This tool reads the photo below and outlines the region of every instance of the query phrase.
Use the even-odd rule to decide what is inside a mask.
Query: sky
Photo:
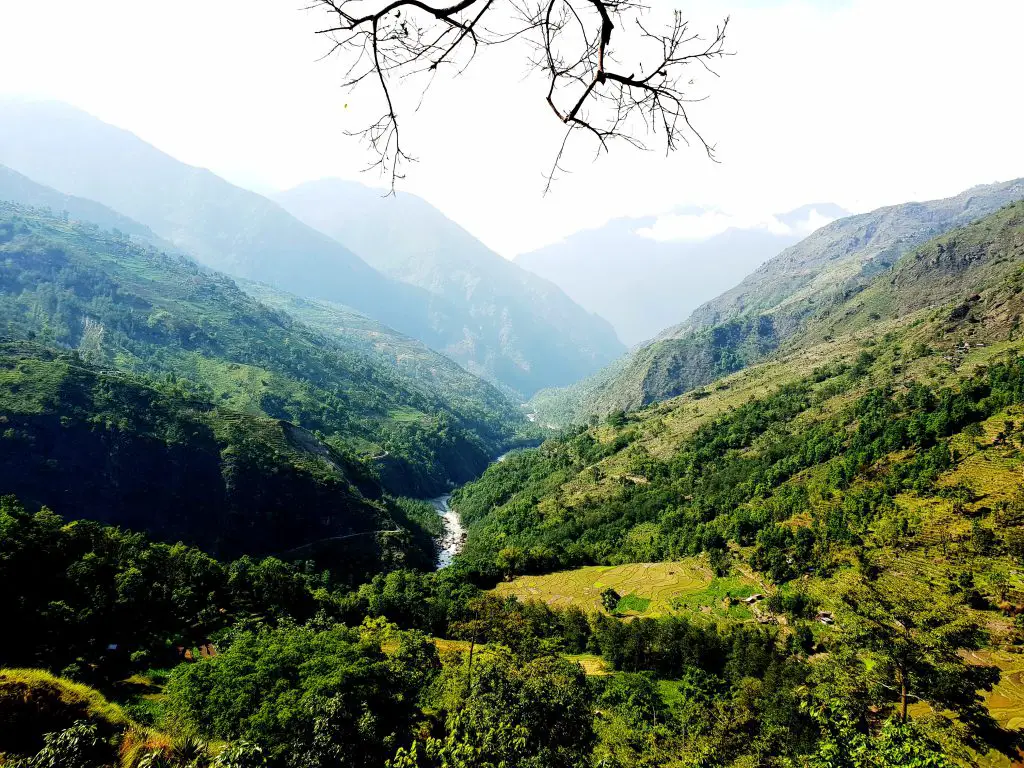
[[[620,216],[660,216],[644,234],[661,239],[697,237],[731,224],[772,227],[772,216],[808,203],[834,202],[851,211],[950,195],[972,185],[1024,176],[1024,100],[1019,98],[1024,3],[1019,0],[703,0],[700,4],[651,0],[651,19],[662,19],[678,6],[700,31],[731,15],[728,48],[736,54],[717,67],[718,77],[696,74],[692,92],[708,99],[692,106],[691,116],[717,149],[718,164],[696,149],[644,153],[620,145],[594,162],[592,145],[573,145],[567,174],[544,196],[544,175],[562,138],[562,127],[545,105],[543,83],[528,74],[524,49],[511,45],[487,51],[458,80],[436,80],[419,110],[404,116],[405,144],[418,161],[408,167],[399,188],[421,195],[507,258]],[[342,61],[323,57],[326,41],[312,33],[325,22],[301,0],[180,0],[172,4],[119,0],[0,1],[0,94],[64,100],[134,133],[184,162],[208,168],[234,182],[265,193],[331,175],[379,185],[380,178],[360,171],[373,159],[366,148],[343,132],[358,127],[375,108],[373,93],[342,92]]]

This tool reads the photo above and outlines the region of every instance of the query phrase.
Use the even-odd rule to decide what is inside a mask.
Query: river
[[[449,493],[438,497],[426,500],[434,507],[444,524],[444,532],[438,540],[437,569],[445,568],[451,564],[455,556],[462,550],[467,535],[457,512],[450,507],[451,494]],[[503,462],[511,452],[511,450],[497,457],[493,463]]]
[[[455,555],[461,551],[465,538],[465,532],[457,512],[449,506],[451,494],[446,494],[429,500],[430,504],[436,509],[444,524],[444,532],[438,541],[438,550],[436,567],[440,569],[450,565]]]

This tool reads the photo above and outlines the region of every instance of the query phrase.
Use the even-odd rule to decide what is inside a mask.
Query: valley
[[[634,254],[721,253],[720,274],[743,273],[719,295],[627,352],[610,324],[561,288],[493,251],[423,198],[329,178],[264,197],[171,158],[140,139],[61,104],[0,107],[0,559],[0,662],[0,766],[15,768],[1009,768],[1024,763],[1024,181],[975,186],[955,196],[850,215],[833,205],[819,228],[805,208],[701,246],[640,246]],[[615,317],[634,334],[685,301],[668,272],[658,307],[627,307]],[[589,232],[524,260],[580,259],[601,236]],[[615,287],[576,274],[596,307]],[[84,148],[74,159],[61,155],[60,144]]]

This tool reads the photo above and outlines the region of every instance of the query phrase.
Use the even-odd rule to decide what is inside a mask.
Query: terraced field
[[[710,601],[700,599],[718,591],[714,586],[725,580],[716,579],[703,560],[692,558],[683,561],[629,564],[614,566],[591,566],[538,576],[523,576],[497,586],[493,591],[500,595],[514,595],[524,601],[542,601],[553,607],[577,606],[586,611],[603,611],[600,594],[610,587],[623,596],[617,613],[628,616],[657,616],[697,607],[709,613],[711,609]],[[736,583],[737,596],[751,593],[741,576],[727,581]]]
[[[997,651],[971,652],[968,659],[979,664],[995,664],[1002,670],[1001,680],[991,692],[985,695],[986,704],[993,717],[1003,726],[1012,729],[1024,729],[1024,655]],[[979,759],[979,765],[985,768],[1021,768],[1024,762],[1011,760],[997,752],[993,751]]]

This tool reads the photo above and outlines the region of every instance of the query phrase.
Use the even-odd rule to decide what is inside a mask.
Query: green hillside
[[[599,425],[573,431],[539,449],[519,453],[458,492],[454,503],[470,526],[467,557],[489,574],[571,565],[674,559],[726,545],[752,546],[774,524],[800,518],[822,536],[828,525],[853,526],[861,536],[883,510],[896,514],[907,494],[923,497],[910,503],[914,509],[939,505],[967,457],[982,453],[985,441],[955,437],[968,430],[976,436],[1002,431],[996,445],[1014,445],[1016,407],[1024,404],[1018,382],[1022,367],[1019,323],[1024,306],[1024,203],[1016,203],[978,222],[922,245],[852,298],[833,304],[787,343],[787,351],[774,362],[757,365],[679,398],[629,414],[615,413]],[[1015,493],[1015,480],[1002,490]]]
[[[475,476],[513,438],[525,421],[515,408],[487,385],[467,386],[455,373],[430,379],[400,369],[380,355],[324,334],[256,301],[225,276],[204,269],[183,256],[165,254],[90,225],[61,219],[42,211],[0,203],[0,328],[8,335],[77,350],[85,358],[103,367],[188,380],[206,400],[243,412],[288,420],[319,434],[335,448],[369,460],[375,456],[389,491],[411,495],[429,495]],[[423,360],[434,360],[438,369],[457,367],[414,344]]]
[[[695,310],[687,321],[662,332],[659,337],[605,370],[562,391],[541,391],[531,404],[541,420],[562,424],[578,421],[591,414],[603,415],[619,409],[629,410],[681,394],[766,358],[816,317],[862,290],[879,274],[889,269],[900,257],[932,237],[986,215],[1024,196],[1024,180],[975,187],[952,198],[922,203],[908,203],[836,220],[770,260],[733,288]]]
[[[398,554],[426,567],[433,559],[430,535],[412,522],[405,528],[394,521],[407,522],[363,465],[336,452],[308,432],[285,421],[213,406],[185,382],[156,381],[140,376],[100,370],[84,361],[78,352],[56,352],[24,341],[0,344],[0,486],[34,508],[46,506],[74,519],[82,518],[144,531],[166,541],[182,540],[225,555],[284,553],[321,541],[358,534],[350,540],[338,539],[330,544],[346,554],[345,565],[337,568],[338,575],[356,578],[380,569],[380,559]],[[304,551],[316,556],[315,545]]]

